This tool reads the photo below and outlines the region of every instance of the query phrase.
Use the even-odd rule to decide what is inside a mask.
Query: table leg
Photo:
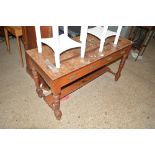
[[[115,75],[115,81],[119,81],[118,80],[121,75],[121,72],[128,57],[130,51],[132,47],[132,45],[130,46],[126,49],[125,48],[125,52],[121,59],[119,67],[117,73]]]
[[[7,49],[9,52],[10,54],[10,45],[9,41],[8,32],[6,28],[4,28],[5,36],[6,43],[7,47]]]
[[[118,70],[115,76],[115,81],[118,81],[119,77],[120,79],[122,69],[123,69],[125,63],[128,56],[129,55],[123,55],[123,56],[120,63]]]
[[[51,102],[50,100],[47,102],[52,109],[53,109],[56,119],[60,120],[62,115],[62,113],[60,109],[60,102],[61,88],[59,84],[60,83],[56,83],[58,82],[56,81],[52,83],[50,87],[50,88],[52,92],[51,96],[52,98]]]
[[[62,113],[60,109],[60,94],[53,94],[53,100],[54,98],[53,107],[54,113],[56,118],[59,120],[61,119]]]
[[[20,39],[17,35],[16,37],[17,41],[17,45],[19,54],[19,59],[22,66],[23,68],[24,66],[22,55],[22,51],[21,48]]]
[[[61,95],[60,94],[52,93],[51,94],[43,97],[43,98],[45,101],[50,107],[50,109],[51,107],[54,112],[56,119],[60,120],[62,115],[62,113],[60,109],[60,97]]]
[[[38,95],[40,98],[44,97],[43,91],[40,87],[41,82],[40,81],[39,76],[37,72],[33,66],[32,71],[32,73],[34,80],[36,88],[36,91]]]
[[[47,103],[53,110],[56,118],[59,120],[61,119],[62,113],[60,109],[60,100],[61,88],[56,84],[52,84],[52,86],[50,87],[53,93],[50,95],[50,99],[49,100],[49,96],[45,96],[43,93],[43,91],[40,87],[41,81],[39,75],[35,69],[36,68],[32,65],[34,64],[31,64],[32,74],[35,84],[36,88],[36,91],[39,97],[42,98],[43,96],[43,98]]]

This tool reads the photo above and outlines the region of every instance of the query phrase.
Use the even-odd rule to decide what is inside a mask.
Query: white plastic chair
[[[36,26],[35,28],[36,30],[37,44],[38,48],[38,52],[41,53],[42,53],[42,43],[46,44],[47,45],[53,49],[55,57],[55,60],[56,68],[60,68],[60,54],[67,50],[74,48],[81,47],[81,58],[84,58],[85,52],[86,43],[87,33],[87,26],[81,26],[81,30],[80,39],[81,43],[76,41],[75,41],[68,36],[68,27],[66,26],[64,26],[64,34],[59,35],[59,31],[58,26],[52,26],[53,33],[53,37],[51,38],[41,38],[40,26]]]
[[[116,35],[114,43],[114,45],[117,45],[119,37],[121,32],[122,26],[118,26],[117,32],[115,32],[108,30],[108,26],[103,26],[105,27],[99,26],[94,27],[89,29],[88,30],[87,32],[95,36],[100,39],[100,43],[99,52],[102,52],[103,50],[104,45],[105,41],[106,38],[110,36]]]

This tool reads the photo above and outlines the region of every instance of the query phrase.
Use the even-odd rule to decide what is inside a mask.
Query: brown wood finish
[[[3,36],[1,37],[5,37],[4,30],[4,26],[0,26],[0,37]]]
[[[17,40],[17,44],[19,55],[18,53],[19,57],[19,60],[21,64],[22,67],[24,67],[24,64],[22,55],[22,51],[20,41],[21,36],[22,38],[22,27],[20,26],[4,26],[5,37],[7,46],[7,49],[10,53],[10,45],[9,41],[8,32],[15,36]]]
[[[23,26],[22,29],[23,34],[24,46],[26,50],[30,49],[37,48],[36,37],[35,31],[35,27],[33,26]],[[51,26],[41,26],[41,34],[42,38],[47,38],[52,36],[52,31]]]
[[[37,48],[36,37],[35,31],[35,27],[33,26],[23,26],[22,29],[23,34],[24,46],[26,50],[31,49]],[[52,31],[51,26],[41,26],[41,34],[43,38],[49,37],[52,36]],[[25,53],[26,64],[26,68],[27,72],[31,73],[29,74],[32,75],[31,63],[27,57],[27,54]]]
[[[33,26],[23,26],[22,29],[23,34],[24,46],[26,50],[36,48],[37,47],[36,38],[35,31],[35,27]]]
[[[39,97],[42,97],[48,105],[52,108],[57,119],[61,119],[62,113],[60,109],[60,99],[86,84],[106,72],[111,72],[114,76],[116,82],[120,78],[121,72],[129,53],[132,46],[132,42],[124,38],[120,38],[117,46],[113,46],[114,37],[109,37],[106,41],[103,53],[99,53],[98,48],[99,50],[99,40],[95,37],[91,35],[88,35],[87,42],[85,58],[84,59],[80,58],[80,48],[76,48],[62,53],[61,58],[61,67],[58,73],[54,73],[48,69],[45,63],[45,59],[49,59],[50,62],[54,64],[54,58],[52,49],[47,46],[43,46],[43,50],[42,54],[38,54],[37,48],[26,51],[27,58],[30,64],[29,66],[30,70],[28,70],[29,74],[33,77],[36,87],[36,91]],[[108,66],[108,65],[118,60],[121,59],[119,67],[117,72],[115,74]],[[44,81],[51,91],[51,94],[46,96],[40,86],[40,84]],[[80,40],[77,36],[76,40]]]
[[[50,26],[41,26],[40,30],[41,28],[41,37],[43,38],[47,38],[52,37],[53,33],[52,35],[52,27]]]

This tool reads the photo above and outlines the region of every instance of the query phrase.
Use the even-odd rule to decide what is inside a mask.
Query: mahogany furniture
[[[22,52],[21,48],[20,39],[22,36],[22,27],[20,26],[4,26],[5,37],[7,46],[7,49],[10,53],[10,45],[9,41],[8,32],[15,36],[17,40],[17,44],[19,56],[19,60],[21,64],[22,67],[24,67],[23,57],[22,56]]]
[[[80,56],[80,49],[76,48],[69,51],[62,53],[61,58],[61,67],[57,73],[52,72],[45,64],[45,60],[47,59],[53,64],[55,63],[52,49],[47,46],[43,46],[42,54],[39,54],[37,48],[30,49],[26,51],[27,67],[27,72],[31,75],[34,80],[36,88],[36,91],[39,97],[44,99],[45,102],[53,109],[55,116],[58,120],[61,119],[62,113],[60,109],[60,99],[86,84],[106,72],[109,72],[114,75],[116,82],[119,78],[122,70],[126,60],[128,57],[130,50],[132,46],[132,41],[122,38],[120,38],[117,45],[113,46],[114,37],[107,38],[105,44],[104,48],[103,53],[99,52],[99,39],[91,35],[88,35],[87,40],[85,57],[82,59]],[[117,72],[115,73],[107,66],[112,63],[120,59],[121,61]],[[44,85],[44,88],[51,90],[51,94],[47,95],[43,94],[43,89],[40,84]],[[27,44],[27,47],[33,47],[37,45],[34,41],[35,45]],[[74,40],[80,40],[77,36]],[[29,31],[25,29],[24,31]]]

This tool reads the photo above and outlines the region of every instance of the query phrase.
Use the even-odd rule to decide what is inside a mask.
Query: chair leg
[[[60,54],[55,53],[55,60],[56,68],[60,68]]]
[[[120,35],[122,28],[122,26],[118,26],[118,27],[116,35],[114,42],[115,45],[117,45]]]
[[[5,36],[6,46],[7,44],[7,49],[9,52],[10,54],[10,45],[9,41],[8,32],[6,28],[4,28]]]
[[[19,53],[19,59],[22,66],[23,68],[24,66],[24,61],[23,63],[22,53],[20,41],[20,38],[16,36],[17,41],[18,53],[19,51],[18,55]]]
[[[99,52],[102,52],[103,50],[106,37],[107,29],[108,31],[108,26],[104,26],[103,33],[102,31],[102,36],[100,42]]]
[[[81,49],[81,58],[84,58],[85,55],[86,45],[87,32],[88,26],[81,26],[80,42],[81,41],[82,42]]]

